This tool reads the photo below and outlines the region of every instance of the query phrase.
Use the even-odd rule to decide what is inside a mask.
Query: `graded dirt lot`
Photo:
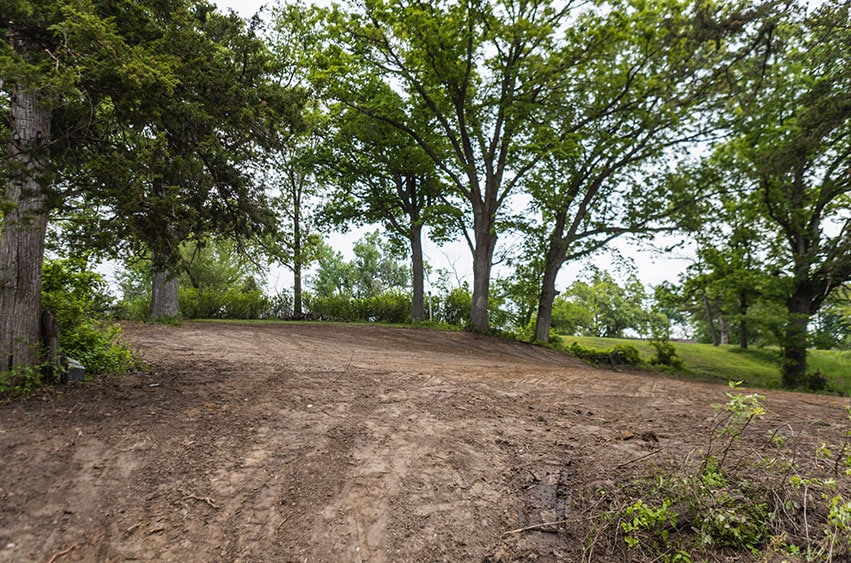
[[[727,387],[723,384],[695,383],[644,373],[623,373],[594,369],[551,350],[469,334],[387,327],[325,324],[246,324],[187,323],[180,327],[127,324],[124,335],[148,366],[141,372],[60,388],[40,397],[0,406],[0,561],[513,561],[580,561],[585,509],[597,484],[623,481],[661,460],[684,459],[702,449]],[[787,425],[804,446],[843,440],[847,399],[766,391],[764,428]]]

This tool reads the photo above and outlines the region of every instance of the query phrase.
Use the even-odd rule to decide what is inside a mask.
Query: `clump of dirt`
[[[124,334],[149,366],[139,373],[59,388],[38,398],[0,406],[0,458],[4,463],[0,485],[0,561],[226,560],[231,561],[411,561],[510,560],[571,561],[581,559],[585,491],[623,480],[655,460],[684,458],[703,447],[715,413],[712,404],[725,401],[725,386],[593,369],[551,350],[469,334],[374,326],[290,323],[274,324],[187,323],[180,327],[129,324]],[[842,441],[846,399],[766,391],[767,425],[789,423],[804,441]]]

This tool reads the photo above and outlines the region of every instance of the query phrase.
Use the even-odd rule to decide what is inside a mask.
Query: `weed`
[[[770,560],[793,558],[806,561],[836,561],[851,556],[851,467],[851,430],[846,431],[842,443],[821,442],[809,458],[800,459],[795,434],[787,424],[773,430],[762,440],[743,442],[743,437],[765,413],[762,395],[738,393],[739,383],[731,382],[726,402],[716,406],[717,415],[708,438],[708,447],[694,459],[681,464],[655,468],[651,473],[611,490],[594,491],[595,501],[585,545],[587,560],[592,560],[595,551],[606,551],[609,558],[642,561],[685,561],[735,558]],[[849,407],[847,417],[851,428],[851,411]]]
[[[42,371],[40,367],[31,368],[17,367],[10,371],[4,371],[0,372],[0,399],[9,399],[21,396],[28,396],[38,389],[41,385],[42,381]]]

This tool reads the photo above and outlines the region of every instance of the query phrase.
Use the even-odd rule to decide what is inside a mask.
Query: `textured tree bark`
[[[729,345],[729,325],[726,319],[722,316],[719,320],[720,328],[720,345]]]
[[[424,262],[422,246],[422,226],[412,222],[411,230],[412,276],[412,287],[413,291],[412,300],[412,320],[417,321],[425,320],[424,289]]]
[[[38,366],[40,359],[41,275],[48,215],[46,190],[45,163],[50,135],[51,110],[44,102],[37,89],[19,85],[14,88],[10,101],[11,135],[8,147],[11,163],[5,189],[5,199],[13,208],[5,214],[0,235],[0,371]]]
[[[536,321],[535,326],[535,339],[541,342],[548,342],[551,323],[552,311],[557,292],[555,287],[557,276],[562,264],[561,257],[562,253],[555,243],[551,241],[543,277]]]
[[[178,294],[178,278],[165,258],[154,253],[152,257],[152,283],[151,306],[151,317],[155,320],[160,320],[177,318],[180,314]]]
[[[293,224],[293,267],[292,269],[294,278],[293,283],[293,315],[297,318],[301,316],[303,312],[303,295],[302,272],[303,254],[301,228],[301,199],[294,194],[293,199],[294,203]]]
[[[473,259],[473,283],[471,321],[472,329],[485,334],[489,329],[489,312],[488,308],[490,279],[494,249],[496,244],[497,236],[493,229],[493,221],[478,220],[475,229],[476,244]]]
[[[787,300],[787,309],[789,317],[786,327],[784,342],[782,348],[782,375],[783,387],[792,388],[800,387],[804,382],[806,373],[808,324],[811,316],[813,299],[803,291],[799,289]]]

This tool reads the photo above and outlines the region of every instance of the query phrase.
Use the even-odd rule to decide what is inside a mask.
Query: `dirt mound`
[[[134,375],[69,386],[37,399],[0,406],[0,560],[343,561],[579,560],[582,546],[570,522],[582,518],[580,492],[592,490],[596,483],[618,481],[653,459],[682,457],[705,445],[706,432],[727,387],[652,376],[595,370],[550,350],[468,334],[387,327],[297,323],[271,324],[188,323],[180,327],[127,325],[126,336],[150,367]],[[841,441],[847,400],[768,391],[766,425],[788,422],[804,439]]]

